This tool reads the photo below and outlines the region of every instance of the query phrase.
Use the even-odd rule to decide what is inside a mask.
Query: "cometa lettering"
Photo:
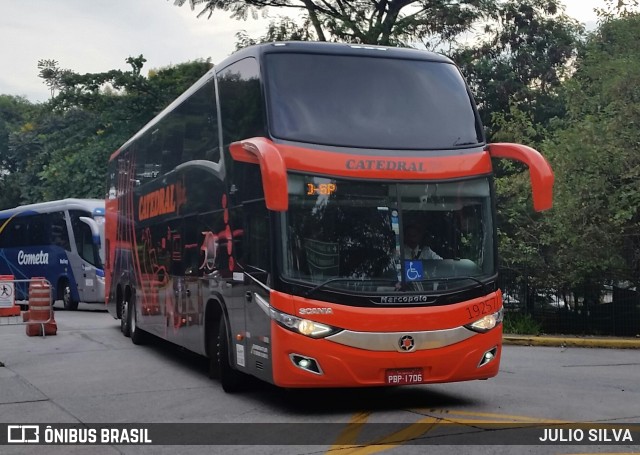
[[[49,254],[42,251],[42,250],[38,253],[26,253],[21,249],[18,254],[17,259],[19,265],[48,265],[49,261]]]
[[[350,159],[346,161],[346,169],[355,170],[369,170],[392,171],[421,172],[425,170],[423,162],[392,160],[358,160]]]
[[[175,185],[171,184],[164,188],[159,189],[141,197],[139,201],[139,219],[140,221],[166,214],[173,213],[176,211],[175,195]]]

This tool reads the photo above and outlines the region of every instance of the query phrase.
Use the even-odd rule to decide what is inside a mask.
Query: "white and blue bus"
[[[104,217],[105,205],[103,200],[93,199],[66,199],[27,205],[0,211],[0,274],[14,276],[16,280],[44,277],[51,283],[53,301],[61,300],[66,310],[76,310],[79,302],[90,303],[104,303],[105,291],[103,262],[104,254]],[[16,288],[16,299],[27,300],[27,284],[18,282]]]

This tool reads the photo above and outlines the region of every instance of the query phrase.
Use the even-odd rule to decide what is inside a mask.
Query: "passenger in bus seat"
[[[423,229],[417,224],[410,224],[406,226],[404,233],[404,240],[405,246],[404,251],[405,259],[418,259],[423,260],[444,259],[432,250],[429,246],[425,244],[425,234]]]

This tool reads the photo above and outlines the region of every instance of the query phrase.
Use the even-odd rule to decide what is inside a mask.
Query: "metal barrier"
[[[20,307],[16,305],[15,298],[15,284],[14,275],[0,275],[0,317],[5,317],[20,316]]]
[[[563,291],[558,289],[541,288],[540,282],[524,270],[503,268],[500,272],[500,286],[502,290],[506,318],[528,326],[528,320],[538,325],[536,330],[547,334],[640,337],[640,291],[635,284],[625,280],[626,274],[603,276],[597,281],[571,287]]]
[[[14,277],[3,275],[0,279],[0,325],[25,325],[27,336],[38,336],[57,335],[57,325],[54,314],[51,283],[44,278],[36,277],[29,279],[8,279]],[[28,284],[28,301],[15,301],[16,287]],[[20,308],[28,304],[28,308],[25,312]]]

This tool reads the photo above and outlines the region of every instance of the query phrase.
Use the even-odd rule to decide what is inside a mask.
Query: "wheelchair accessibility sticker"
[[[421,280],[424,278],[423,263],[419,260],[405,260],[405,277],[407,281],[412,281]]]

